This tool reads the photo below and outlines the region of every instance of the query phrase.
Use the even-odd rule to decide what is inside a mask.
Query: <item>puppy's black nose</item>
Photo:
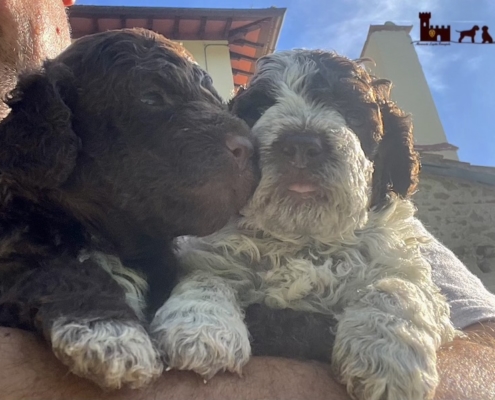
[[[324,151],[322,142],[320,138],[310,135],[288,135],[281,138],[279,142],[279,148],[282,153],[283,157],[287,159],[292,165],[298,168],[306,168],[308,164],[321,161]]]
[[[226,145],[232,154],[236,162],[241,170],[244,170],[250,158],[253,154],[253,146],[250,140],[244,137],[236,136],[229,136],[226,141]]]

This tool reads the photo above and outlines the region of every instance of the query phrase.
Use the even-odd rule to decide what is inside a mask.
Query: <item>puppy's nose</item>
[[[321,161],[323,153],[323,147],[321,139],[317,137],[309,135],[290,135],[283,137],[280,141],[280,145],[281,151],[285,158],[294,166],[298,168],[303,168],[307,167],[309,163]]]
[[[253,146],[250,140],[244,137],[236,136],[229,136],[226,141],[226,145],[232,154],[236,162],[241,170],[245,169],[249,159],[253,154]]]

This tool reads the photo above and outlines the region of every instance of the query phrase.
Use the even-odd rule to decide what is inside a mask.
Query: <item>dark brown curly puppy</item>
[[[125,384],[136,388],[147,383],[162,372],[161,359],[145,329],[145,315],[163,303],[175,281],[176,263],[172,250],[173,239],[181,234],[206,235],[222,227],[250,197],[255,185],[250,134],[245,123],[229,114],[212,85],[210,77],[196,65],[182,47],[150,31],[122,29],[79,39],[56,59],[46,63],[42,71],[23,76],[8,103],[13,111],[0,125],[0,325],[36,330],[50,342],[54,352],[75,374],[92,379],[103,387],[117,388]]]
[[[472,43],[475,43],[475,40],[476,32],[480,29],[478,25],[474,25],[470,30],[458,31],[456,31],[460,33],[459,42],[460,43],[466,37],[470,37]]]

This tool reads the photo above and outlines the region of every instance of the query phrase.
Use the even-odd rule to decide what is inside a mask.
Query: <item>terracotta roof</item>
[[[69,8],[69,19],[72,29],[72,37],[75,38],[112,29],[139,27],[150,29],[173,40],[228,40],[232,70],[236,87],[247,84],[254,71],[256,60],[262,56],[272,53],[275,49],[286,12],[286,8],[246,9],[215,9],[152,7],[136,7],[92,6],[76,5]]]

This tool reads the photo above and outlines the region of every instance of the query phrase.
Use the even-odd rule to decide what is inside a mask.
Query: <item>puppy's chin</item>
[[[369,191],[364,187],[354,187],[349,180],[341,180],[337,178],[319,179],[315,176],[304,179],[296,179],[291,175],[275,172],[269,166],[264,172],[262,179],[249,203],[240,213],[245,217],[244,221],[251,229],[262,230],[282,239],[287,239],[305,237],[327,242],[354,236],[354,232],[367,222],[367,210]]]
[[[325,240],[345,232],[353,232],[358,222],[348,218],[343,218],[344,213],[348,213],[343,209],[340,202],[332,203],[332,194],[320,190],[307,192],[297,192],[284,188],[277,188],[271,192],[265,192],[266,196],[256,192],[249,204],[242,211],[245,221],[251,228],[260,229],[282,239],[287,239],[303,237],[311,237]]]

